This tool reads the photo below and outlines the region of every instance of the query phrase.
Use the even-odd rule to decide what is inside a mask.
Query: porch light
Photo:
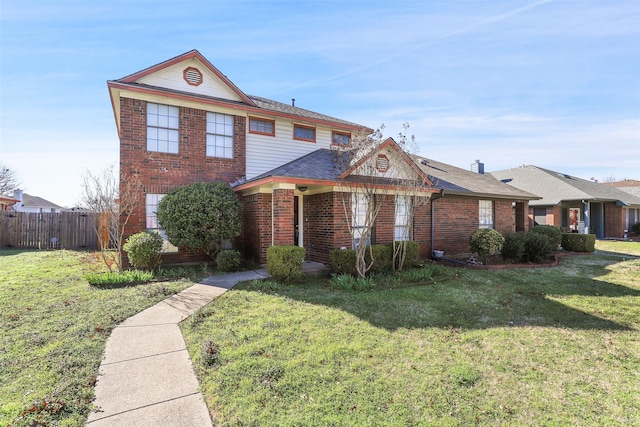
[[[307,189],[307,187],[305,186],[298,186],[298,190],[301,192],[305,192]]]

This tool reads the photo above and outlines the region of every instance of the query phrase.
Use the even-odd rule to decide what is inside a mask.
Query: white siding
[[[316,142],[307,142],[293,139],[293,122],[282,120],[276,120],[276,133],[275,137],[254,134],[247,132],[246,170],[247,180],[319,149],[330,148],[331,144],[331,129],[326,127],[316,127]]]
[[[242,99],[220,79],[199,61],[193,57],[192,59],[180,62],[155,73],[153,73],[138,80],[139,83],[192,93],[225,99],[236,101],[240,101]],[[183,70],[188,67],[193,67],[198,69],[203,75],[203,82],[198,86],[189,85],[183,78]]]

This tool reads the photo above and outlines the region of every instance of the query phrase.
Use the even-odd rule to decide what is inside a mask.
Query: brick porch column
[[[273,245],[295,245],[294,231],[294,194],[295,184],[282,184],[273,190],[272,207],[273,212],[272,219],[273,223],[272,227],[273,233]]]

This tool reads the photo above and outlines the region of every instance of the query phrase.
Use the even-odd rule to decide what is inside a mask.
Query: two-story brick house
[[[245,94],[197,51],[193,51],[108,83],[120,144],[120,178],[137,176],[145,187],[137,210],[130,219],[127,235],[146,229],[159,229],[155,213],[158,202],[170,190],[193,182],[220,181],[232,184],[242,202],[243,233],[234,245],[246,256],[264,263],[267,248],[273,245],[294,244],[306,247],[309,260],[327,262],[329,250],[352,245],[342,195],[357,187],[358,168],[337,168],[335,159],[356,132],[368,129],[361,125],[264,98]],[[535,196],[502,183],[488,176],[406,154],[390,139],[367,155],[382,163],[377,173],[382,181],[375,202],[381,205],[379,219],[375,225],[375,243],[388,243],[395,238],[398,225],[398,206],[407,201],[383,186],[386,170],[403,163],[425,182],[424,196],[431,196],[430,204],[418,210],[410,237],[420,242],[422,256],[428,256],[435,247],[451,252],[465,252],[468,248],[468,238],[473,229],[486,226],[505,232],[526,228],[527,203]],[[171,246],[163,256],[166,263],[197,260],[200,254]]]

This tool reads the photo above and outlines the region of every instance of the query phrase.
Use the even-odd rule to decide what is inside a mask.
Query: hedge
[[[595,244],[596,236],[592,234],[563,233],[562,238],[562,244],[563,249],[568,251],[583,252],[593,252],[595,249]]]

